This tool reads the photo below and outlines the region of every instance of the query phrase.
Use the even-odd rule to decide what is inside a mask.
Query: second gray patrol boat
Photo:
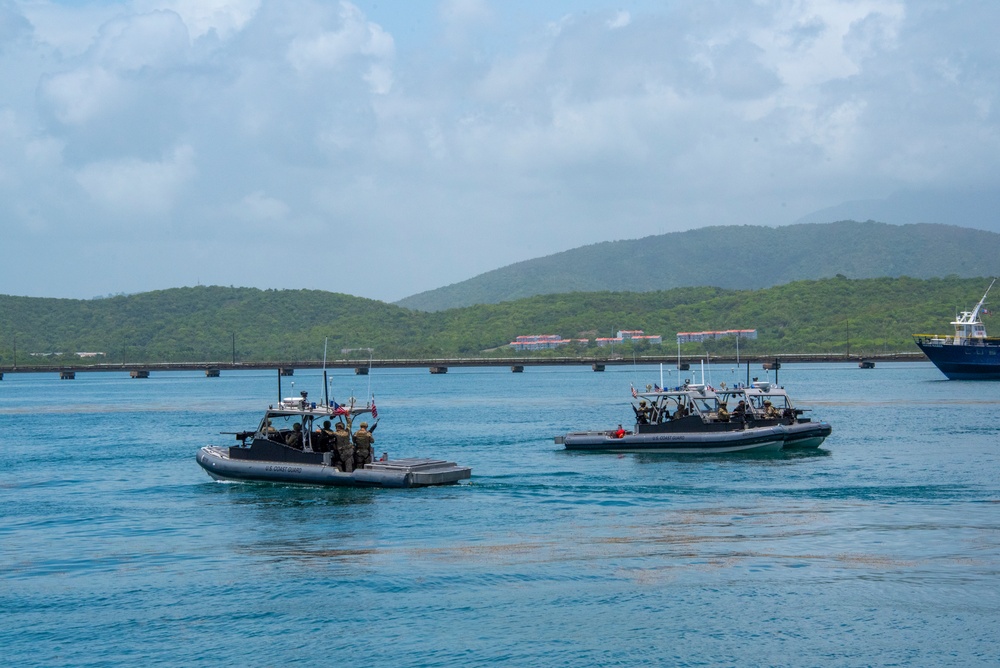
[[[720,400],[707,384],[686,384],[682,386],[640,393],[632,390],[633,397],[640,401],[639,407],[632,406],[637,416],[633,430],[608,430],[571,432],[555,438],[556,444],[562,444],[568,450],[608,451],[613,452],[698,454],[750,452],[765,453],[781,451],[785,441],[786,431],[782,424],[758,424],[745,420],[733,420],[720,410]]]

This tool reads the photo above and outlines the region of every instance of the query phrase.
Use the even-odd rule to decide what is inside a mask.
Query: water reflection
[[[211,482],[200,485],[198,492],[212,504],[214,521],[220,524],[219,530],[230,544],[233,551],[247,558],[309,569],[334,567],[343,573],[359,568],[364,570],[372,568],[371,559],[380,551],[375,547],[365,547],[377,544],[377,531],[374,527],[379,498],[386,490],[355,488],[334,488],[258,482]]]
[[[257,481],[207,481],[199,488],[203,493],[217,496],[222,495],[226,501],[237,506],[252,506],[261,509],[278,510],[325,506],[355,507],[369,505],[375,502],[381,490],[366,488],[350,488],[328,487]]]

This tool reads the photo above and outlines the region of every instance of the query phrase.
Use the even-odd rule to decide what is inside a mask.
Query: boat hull
[[[196,461],[213,479],[231,481],[255,481],[341,487],[379,487],[402,488],[454,484],[471,476],[471,468],[458,466],[453,462],[438,460],[413,458],[371,463],[362,468],[346,474],[330,464],[301,461],[295,462],[271,460],[261,460],[231,457],[229,448],[214,446],[205,446],[198,451]]]
[[[700,454],[749,452],[766,453],[781,451],[784,443],[785,431],[782,425],[745,430],[667,433],[628,434],[621,438],[617,438],[605,431],[573,432],[561,437],[561,442],[567,450],[643,453],[680,454]]]
[[[786,432],[783,447],[787,449],[814,449],[819,447],[832,432],[832,427],[826,422],[797,422],[792,424],[785,425]]]
[[[994,343],[962,345],[917,341],[917,345],[934,365],[947,377],[952,380],[1000,380],[1000,346]]]

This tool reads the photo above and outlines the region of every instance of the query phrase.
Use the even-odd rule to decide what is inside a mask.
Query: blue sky
[[[874,217],[890,222],[940,222],[990,229],[1000,226],[994,207],[1000,173],[997,124],[1000,3],[885,0],[795,0],[648,2],[447,0],[442,2],[213,0],[135,0],[131,2],[0,0],[0,294],[80,298],[202,284],[322,289],[391,301],[511,263],[591,243],[718,225],[786,225],[805,218]]]

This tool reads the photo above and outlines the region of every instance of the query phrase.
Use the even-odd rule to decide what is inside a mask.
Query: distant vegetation
[[[759,289],[801,280],[829,278],[841,274],[853,279],[906,276],[928,278],[954,275],[966,277],[1000,275],[1000,234],[954,226],[923,224],[897,226],[874,222],[843,221],[823,224],[804,224],[781,227],[739,226],[710,227],[631,240],[599,243],[493,270],[462,282],[408,297],[396,303],[408,308],[430,311],[515,300],[535,295],[574,292],[617,291],[641,292],[706,285],[738,290]]]
[[[18,365],[80,363],[77,352],[105,352],[106,356],[81,362],[230,362],[234,337],[237,362],[267,362],[321,360],[324,340],[329,337],[329,358],[367,359],[368,352],[340,353],[343,348],[374,348],[374,358],[495,355],[516,355],[506,344],[521,334],[559,334],[567,338],[613,336],[618,329],[640,329],[663,336],[663,346],[643,344],[616,346],[615,353],[676,353],[675,333],[679,331],[757,328],[759,339],[739,344],[746,354],[813,353],[847,353],[848,340],[852,355],[890,351],[915,351],[910,334],[947,331],[957,309],[973,307],[987,287],[990,279],[939,279],[889,278],[854,280],[841,277],[814,281],[801,281],[761,290],[734,290],[711,287],[683,288],[653,292],[609,292],[553,294],[493,305],[480,305],[432,313],[413,311],[376,301],[328,292],[212,287],[183,288],[92,300],[72,300],[0,296],[0,367],[11,368],[16,344]],[[735,339],[685,345],[684,353],[728,353],[735,349]],[[574,346],[533,354],[611,353],[608,348]]]

